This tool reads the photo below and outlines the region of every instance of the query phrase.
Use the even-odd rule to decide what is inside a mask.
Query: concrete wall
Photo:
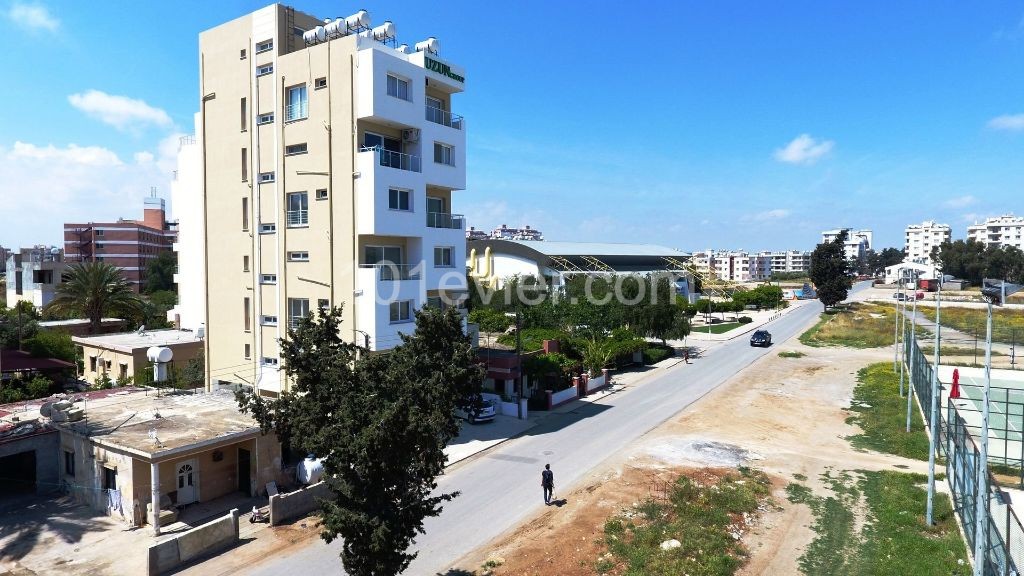
[[[63,457],[59,449],[59,435],[53,431],[25,437],[19,438],[0,444],[0,458],[14,455],[22,452],[35,451],[36,494],[41,494],[55,491],[59,488],[60,474],[60,467]]]
[[[165,573],[202,556],[235,544],[239,537],[239,511],[235,508],[227,515],[149,547],[148,566],[148,575],[155,576]]]
[[[324,482],[319,482],[304,488],[288,493],[278,494],[270,498],[269,505],[270,525],[276,525],[289,519],[306,515],[319,507],[318,499],[330,499],[332,495],[328,485]]]

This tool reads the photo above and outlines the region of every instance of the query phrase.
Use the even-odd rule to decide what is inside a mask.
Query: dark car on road
[[[757,330],[752,334],[750,341],[750,346],[756,346],[767,347],[771,345],[772,337],[769,331],[763,330]]]

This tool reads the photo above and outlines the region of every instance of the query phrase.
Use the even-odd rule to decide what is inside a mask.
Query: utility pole
[[[909,434],[911,427],[912,400],[914,393],[914,384],[913,379],[914,371],[916,340],[916,319],[917,297],[916,287],[913,292],[914,302],[913,306],[911,335],[910,346],[910,356],[908,364],[909,372],[908,376],[907,397],[906,430]]]
[[[929,444],[928,481],[927,491],[926,522],[927,526],[933,526],[933,504],[935,489],[935,461],[938,442],[938,433],[940,424],[938,414],[938,398],[940,394],[937,375],[940,363],[941,329],[941,296],[943,281],[943,275],[940,269],[939,273],[938,288],[936,299],[936,313],[934,326],[935,330],[934,339],[934,359],[931,382]]]
[[[516,340],[517,362],[518,373],[517,374],[517,411],[519,419],[523,419],[522,408],[523,384],[523,373],[521,347],[521,317],[519,309],[517,305],[515,316],[516,326]]]

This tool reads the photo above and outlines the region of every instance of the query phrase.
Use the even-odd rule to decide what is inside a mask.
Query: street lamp
[[[899,349],[900,301],[898,298],[895,307],[896,308],[894,332],[894,355],[893,370],[895,371],[898,365]],[[903,268],[901,267],[897,269],[898,277],[898,283],[897,290],[902,290],[902,276]],[[902,386],[901,388],[901,396],[902,394]]]
[[[914,387],[913,380],[916,342],[916,319],[917,297],[917,285],[915,279],[915,287],[912,294],[914,300],[911,323],[912,324],[911,335],[910,356],[908,364],[907,395],[906,432],[910,433],[911,423],[912,400],[914,393]]]
[[[929,446],[928,482],[926,512],[926,522],[928,526],[933,525],[933,504],[935,488],[935,460],[940,422],[938,420],[938,402],[939,396],[938,373],[940,359],[941,333],[941,294],[944,276],[940,268],[936,267],[936,274],[938,278],[938,285],[936,299],[936,313],[934,325],[935,330],[934,339],[934,358],[931,382]]]
[[[993,304],[1000,306],[1005,302],[1006,297],[1021,290],[1024,286],[999,280],[983,279],[981,292],[987,303],[985,369],[980,456],[976,489],[976,517],[974,563],[974,576],[983,576],[987,543],[988,496],[986,483],[988,475],[988,459],[991,371],[992,308]]]

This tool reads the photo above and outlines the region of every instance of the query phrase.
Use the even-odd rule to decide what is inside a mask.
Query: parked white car
[[[494,419],[498,411],[498,407],[494,400],[484,396],[481,400],[482,404],[479,412],[474,418],[465,411],[460,409],[456,409],[456,416],[464,419],[471,424],[490,421]]]

